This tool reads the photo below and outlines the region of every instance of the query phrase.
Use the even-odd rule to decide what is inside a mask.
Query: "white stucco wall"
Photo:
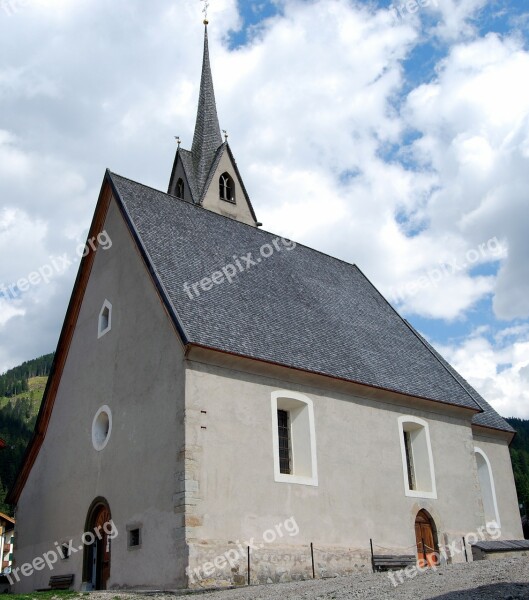
[[[177,495],[183,490],[183,460],[180,453],[183,443],[184,370],[182,349],[116,206],[112,200],[105,228],[112,241],[112,248],[97,253],[44,442],[20,498],[17,510],[16,561],[18,567],[55,548],[54,542],[78,537],[83,532],[89,506],[94,498],[102,496],[108,501],[119,535],[112,543],[110,586],[135,586],[182,585],[186,554],[183,535],[183,516]],[[46,568],[30,577],[23,577],[16,590],[23,593],[47,585],[51,574],[75,573],[75,588],[79,589],[82,578],[82,552],[78,552],[69,559],[58,563],[52,572]],[[98,452],[92,447],[91,429],[93,417],[100,406],[105,404],[111,408],[113,417],[112,434],[104,450]],[[112,303],[112,330],[98,340],[97,334],[98,315],[105,299]],[[132,522],[142,523],[142,549],[133,551],[127,549],[126,525]]]
[[[495,495],[500,521],[501,539],[523,539],[523,535],[514,478],[508,445],[506,441],[481,429],[474,434],[474,446],[481,449],[486,455],[489,461],[494,481]]]
[[[419,509],[426,508],[435,519],[440,545],[456,541],[460,546],[462,537],[483,525],[483,510],[480,500],[470,417],[448,416],[442,406],[419,410],[333,391],[303,383],[300,375],[297,382],[273,379],[274,369],[270,366],[270,377],[197,362],[191,363],[186,378],[186,438],[192,441],[196,467],[189,476],[196,479],[196,492],[193,498],[194,527],[187,529],[192,569],[224,552],[236,540],[261,539],[263,532],[293,516],[300,528],[299,536],[281,538],[263,549],[261,565],[258,551],[254,552],[255,578],[275,580],[283,578],[282,567],[304,577],[310,569],[310,542],[315,546],[317,567],[321,574],[359,568],[368,561],[370,537],[379,546],[397,553],[414,553],[414,520]],[[275,482],[272,438],[271,395],[277,389],[286,389],[305,394],[313,401],[317,444],[318,486]],[[410,415],[428,420],[436,481],[437,498],[413,498],[405,495],[398,417]],[[509,488],[500,504],[513,533],[517,533],[512,516],[513,480],[505,480],[504,485]],[[210,581],[234,578],[227,567],[215,570]],[[282,563],[271,564],[270,553],[289,555]],[[497,452],[506,468],[507,447],[497,446]],[[246,572],[245,557],[239,564],[239,573]],[[452,560],[464,561],[464,554],[457,554]]]

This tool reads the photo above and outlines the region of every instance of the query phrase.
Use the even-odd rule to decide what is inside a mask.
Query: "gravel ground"
[[[512,600],[529,599],[529,560],[524,558],[513,558],[447,566],[420,574],[394,587],[385,573],[353,576],[321,580],[247,587],[237,589],[203,593],[192,596],[205,600],[275,600],[286,598],[293,600],[347,600],[351,599],[382,600],[390,599],[401,600],[424,600],[428,599],[449,600],[486,600],[493,599]],[[113,591],[90,593],[90,600],[138,600],[144,598],[150,600],[169,600],[182,595],[158,592],[132,594],[128,592]]]

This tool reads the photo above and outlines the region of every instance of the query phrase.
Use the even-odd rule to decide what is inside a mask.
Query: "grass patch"
[[[9,398],[5,397],[0,397],[0,410],[9,404],[10,402],[13,407],[18,401],[26,399],[31,402],[31,415],[34,416],[38,413],[43,397],[48,378],[47,376],[28,378],[28,384],[29,390],[16,394]]]

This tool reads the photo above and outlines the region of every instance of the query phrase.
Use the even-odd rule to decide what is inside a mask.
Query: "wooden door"
[[[110,565],[111,547],[110,549],[111,540],[105,531],[110,529],[108,524],[111,519],[109,508],[102,505],[95,517],[94,530],[97,538],[95,542],[97,556],[96,563],[96,589],[105,590],[110,576]]]
[[[417,549],[418,562],[420,567],[429,566],[437,566],[437,548],[435,538],[433,522],[426,511],[420,511],[416,517],[415,526],[415,530]]]

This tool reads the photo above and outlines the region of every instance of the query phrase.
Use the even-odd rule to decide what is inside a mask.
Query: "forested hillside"
[[[27,362],[0,375],[0,439],[5,442],[5,447],[0,448],[0,511],[12,515],[12,508],[5,503],[5,497],[15,478],[26,447],[31,437],[53,359],[54,354],[49,354]]]
[[[29,387],[28,380],[31,378],[49,375],[54,354],[52,353],[36,359],[25,362],[21,365],[9,370],[4,374],[0,376],[0,398],[6,397],[8,398],[29,391]]]

